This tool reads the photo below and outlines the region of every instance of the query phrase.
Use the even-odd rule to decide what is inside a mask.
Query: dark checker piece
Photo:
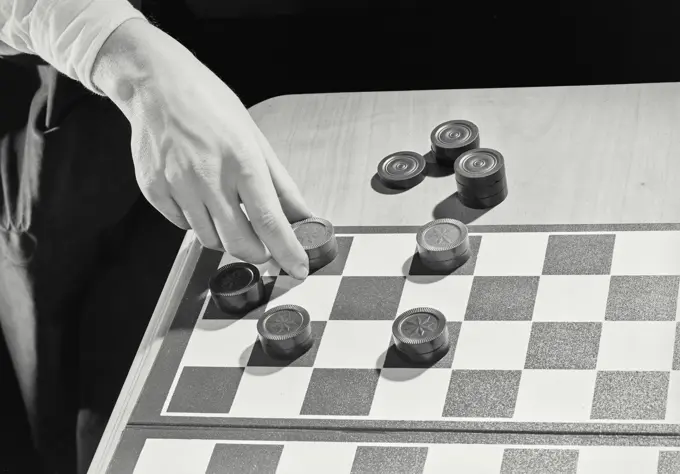
[[[378,166],[378,176],[385,185],[392,188],[410,188],[422,182],[425,176],[426,161],[423,156],[417,153],[408,151],[401,151],[390,155],[382,159]]]
[[[226,265],[218,269],[209,282],[212,299],[220,310],[227,313],[238,314],[246,313],[262,304],[265,298],[265,288],[258,269],[254,265],[244,262],[234,262]]]
[[[333,226],[330,222],[322,218],[312,217],[293,224],[292,228],[298,240],[303,247],[308,256],[310,269],[309,267],[310,272],[316,270],[325,266],[332,262],[338,255],[338,245]]]
[[[433,269],[446,271],[455,269],[467,262],[471,255],[471,251],[467,226],[461,222],[454,219],[445,218],[431,221],[420,228],[416,236],[417,247],[419,256],[423,264]]]
[[[503,155],[497,151],[489,148],[472,150],[461,155],[454,166],[459,198],[464,205],[474,208],[485,208],[492,207],[504,201],[508,194],[505,161]]]
[[[294,305],[281,305],[265,312],[258,320],[257,327],[259,338],[263,351],[268,355],[277,359],[294,359],[299,357],[309,350],[313,344],[310,319],[308,312],[302,307]]]
[[[430,139],[431,143],[431,149],[438,163],[448,166],[453,166],[460,155],[465,152],[480,147],[480,140],[479,129],[474,123],[464,120],[453,120],[442,123],[432,130]]]
[[[450,348],[448,330],[444,315],[436,309],[420,307],[409,310],[399,315],[393,324],[393,339],[396,349],[404,356],[414,363],[434,363],[446,354]]]

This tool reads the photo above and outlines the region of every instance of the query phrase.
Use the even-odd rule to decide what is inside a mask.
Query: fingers
[[[283,211],[290,222],[296,222],[311,217],[313,215],[294,181],[275,153],[269,142],[263,134],[259,133],[259,141],[264,153],[270,172],[271,177]]]
[[[267,262],[271,257],[266,247],[258,237],[249,221],[240,206],[238,196],[227,191],[225,195],[218,196],[211,199],[206,199],[206,206],[213,221],[214,226],[222,242],[224,248],[230,255],[247,262],[254,264],[261,264]]]
[[[301,280],[306,278],[308,274],[308,261],[306,253],[298,241],[280,203],[270,175],[265,164],[252,163],[248,165],[249,169],[238,181],[238,191],[241,197],[254,230],[262,241],[266,245],[275,261],[290,275]]]

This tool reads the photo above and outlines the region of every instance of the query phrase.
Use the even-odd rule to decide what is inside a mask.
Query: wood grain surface
[[[650,84],[582,87],[359,93],[276,97],[252,108],[252,115],[299,186],[315,214],[326,217],[336,225],[418,225],[432,218],[451,217],[478,224],[545,224],[659,222],[680,221],[680,84]],[[481,145],[499,150],[506,159],[509,198],[499,206],[484,213],[463,209],[454,195],[456,190],[454,176],[429,177],[417,187],[399,194],[386,194],[373,184],[378,162],[386,155],[402,149],[428,153],[430,132],[437,124],[450,119],[468,119],[480,127]]]
[[[680,222],[680,131],[677,126],[680,115],[680,83],[578,87],[362,93],[287,96],[270,99],[252,108],[251,113],[300,188],[315,214],[328,218],[337,226],[370,225],[419,225],[433,218],[452,217],[473,224],[592,224]],[[430,131],[439,123],[452,119],[469,119],[479,126],[482,146],[500,150],[506,159],[509,196],[501,205],[486,212],[467,210],[457,202],[454,176],[431,169],[432,175],[412,190],[392,194],[374,182],[378,161],[388,154],[402,149],[428,153]],[[161,344],[200,253],[200,246],[193,233],[188,231],[89,472],[104,474]]]

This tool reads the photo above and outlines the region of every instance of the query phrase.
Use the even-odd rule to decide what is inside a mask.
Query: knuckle
[[[271,235],[279,232],[280,228],[280,224],[278,219],[276,215],[270,210],[266,209],[261,211],[256,218],[262,231],[267,234]]]

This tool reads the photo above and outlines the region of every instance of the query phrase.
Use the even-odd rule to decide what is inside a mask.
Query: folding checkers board
[[[610,434],[612,439],[680,435],[680,334],[678,300],[680,281],[680,225],[469,226],[472,259],[451,274],[434,274],[417,262],[415,237],[418,227],[336,227],[340,253],[333,263],[299,283],[269,264],[259,266],[268,290],[268,304],[241,318],[219,312],[207,291],[207,281],[218,267],[230,261],[228,256],[203,249],[175,317],[129,421],[114,460],[135,451],[141,466],[150,460],[141,453],[164,439],[166,454],[188,446],[205,451],[205,463],[194,472],[239,472],[241,441],[259,448],[261,461],[291,449],[330,463],[322,468],[328,472],[351,472],[333,469],[334,456],[351,445],[353,472],[382,472],[378,463],[366,471],[355,466],[376,462],[368,446],[356,447],[367,440],[393,447],[400,443],[414,443],[410,452],[423,467],[403,472],[430,472],[445,448],[460,449],[459,441],[497,467],[482,472],[532,472],[507,468],[517,453],[520,464],[537,455],[549,465],[579,465],[579,472],[602,472],[603,459],[621,463],[627,456],[591,446],[603,442],[599,435]],[[435,307],[447,317],[451,348],[446,356],[431,367],[412,367],[400,360],[391,345],[392,321],[403,311],[420,306]],[[266,358],[257,341],[256,321],[266,309],[283,304],[298,304],[309,311],[316,340],[312,350],[288,364]],[[624,465],[647,459],[654,471],[665,462],[680,467],[677,448],[635,447],[639,455]],[[510,451],[516,445],[540,443],[556,436],[577,437],[556,451]],[[205,470],[219,447],[234,470]],[[475,435],[502,436],[489,444],[475,445]],[[286,472],[262,466],[257,472]],[[548,468],[538,472],[578,472]],[[521,438],[503,439],[509,433]]]

